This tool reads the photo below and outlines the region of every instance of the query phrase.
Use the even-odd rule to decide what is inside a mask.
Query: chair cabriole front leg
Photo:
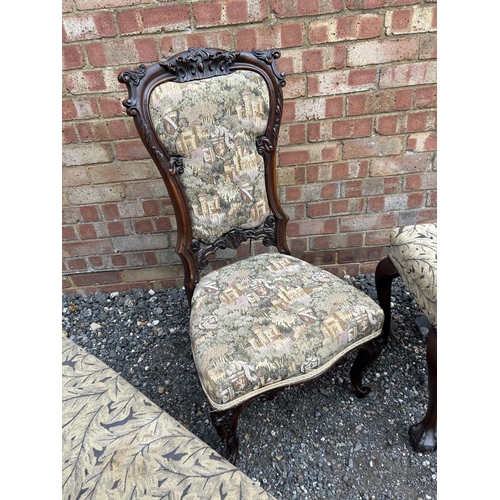
[[[231,464],[235,465],[238,457],[239,449],[238,424],[241,413],[245,405],[243,404],[235,408],[229,410],[219,411],[213,410],[210,414],[211,420],[219,436],[225,445],[226,447],[226,457]]]

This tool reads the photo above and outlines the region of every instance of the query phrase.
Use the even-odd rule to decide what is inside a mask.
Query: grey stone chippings
[[[348,374],[356,354],[350,353],[343,362],[315,381],[281,392],[274,400],[263,403],[257,400],[247,406],[240,417],[239,432],[241,442],[238,467],[277,498],[308,500],[334,498],[340,500],[437,499],[437,454],[416,454],[408,444],[408,427],[424,418],[428,393],[425,337],[429,325],[401,280],[397,277],[392,288],[393,318],[390,338],[381,355],[366,371],[362,381],[373,389],[365,399],[355,398]],[[210,421],[209,408],[197,378],[188,337],[189,309],[184,289],[170,289],[157,291],[136,289],[125,293],[100,293],[84,296],[65,294],[62,299],[62,330],[79,345],[102,360],[201,439],[219,452],[223,451],[218,437]],[[345,279],[377,301],[373,276],[367,274]]]

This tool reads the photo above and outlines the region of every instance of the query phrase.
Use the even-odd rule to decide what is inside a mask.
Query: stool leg
[[[399,275],[398,272],[388,256],[387,258],[382,259],[377,266],[375,273],[375,284],[379,303],[384,313],[384,322],[382,330],[384,343],[387,343],[391,325],[391,304],[390,300],[392,283],[393,279]]]
[[[437,330],[433,327],[429,330],[427,342],[427,357],[429,388],[429,396],[427,412],[424,418],[421,422],[410,427],[409,432],[411,446],[415,451],[423,453],[436,451],[437,447],[437,438],[436,434],[437,418]]]

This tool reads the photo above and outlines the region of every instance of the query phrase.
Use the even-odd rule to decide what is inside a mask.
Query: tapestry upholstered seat
[[[391,232],[388,256],[378,264],[375,276],[379,302],[385,313],[385,318],[383,328],[383,338],[387,343],[391,325],[391,290],[392,282],[395,277],[400,276],[424,314],[431,324],[427,339],[427,359],[429,382],[429,398],[427,412],[422,422],[411,426],[409,432],[411,444],[415,451],[428,452],[436,450],[437,446],[436,428],[437,420],[437,224],[421,224],[396,228]]]
[[[228,458],[234,463],[238,453],[237,427],[240,414],[245,405],[257,398],[265,400],[275,396],[277,390],[305,382],[321,375],[350,351],[360,347],[351,371],[351,380],[358,397],[366,396],[370,390],[361,383],[361,371],[379,352],[370,342],[380,335],[384,318],[382,309],[372,300],[347,282],[320,268],[290,255],[286,239],[287,216],[277,197],[276,153],[283,103],[284,75],[277,70],[275,60],[279,55],[278,51],[227,52],[222,50],[200,48],[189,50],[147,68],[142,64],[138,70],[121,72],[119,80],[127,85],[129,96],[124,102],[128,115],[133,116],[139,134],[160,172],[167,188],[177,219],[177,252],[184,266],[186,293],[191,306],[190,335],[194,360],[201,385],[212,408],[211,417],[219,435],[226,443]],[[243,243],[251,248],[243,254],[249,256],[221,266],[219,261],[208,273],[208,264],[219,249],[236,249]],[[253,240],[262,240],[264,253],[253,248]]]

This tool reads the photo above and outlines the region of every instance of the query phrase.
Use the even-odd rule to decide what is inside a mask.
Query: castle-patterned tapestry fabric
[[[347,282],[315,266],[291,256],[276,252],[251,257],[214,271],[202,278],[194,292],[190,323],[190,334],[194,358],[203,388],[214,408],[223,409],[236,405],[245,399],[247,394],[255,395],[278,387],[311,379],[327,370],[348,351],[380,334],[384,318],[383,310],[369,297]]]
[[[260,226],[270,213],[265,188],[263,157],[257,152],[256,139],[265,133],[269,112],[269,96],[266,83],[260,75],[251,71],[237,71],[228,75],[184,83],[166,82],[153,89],[149,104],[154,127],[169,156],[182,156],[184,169],[181,178],[190,206],[193,228],[193,237],[205,243],[210,243],[233,228],[249,229]]]

